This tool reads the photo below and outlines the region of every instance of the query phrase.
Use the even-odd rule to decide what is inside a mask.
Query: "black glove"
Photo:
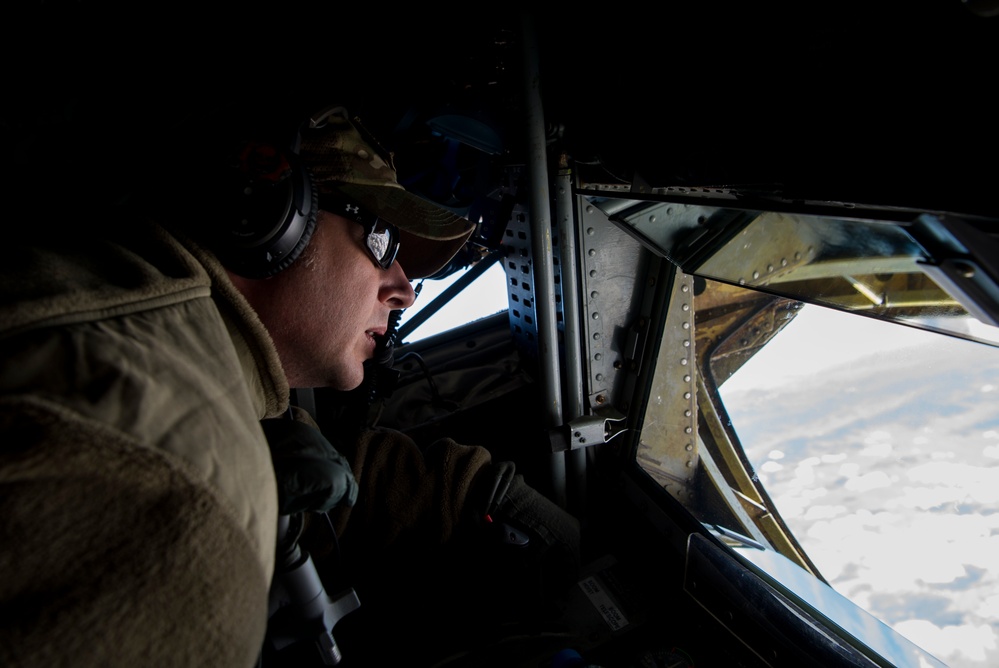
[[[528,625],[524,628],[544,628],[558,618],[560,602],[578,579],[580,568],[580,525],[577,519],[527,483],[512,462],[499,461],[484,467],[479,471],[465,509],[471,521],[460,535],[457,563],[449,563],[447,573],[461,584],[454,594],[457,610],[463,605],[482,611],[484,617],[477,620],[476,628],[510,629],[510,625]],[[458,619],[454,622],[459,625],[466,620]]]
[[[281,418],[260,421],[270,447],[277,483],[279,499],[279,515],[289,515],[301,512],[326,512],[342,503],[353,507],[358,493],[358,486],[347,461],[317,429],[297,420]]]
[[[580,528],[578,520],[535,489],[526,484],[522,476],[515,473],[515,466],[510,462],[493,463],[484,473],[481,479],[485,496],[480,498],[479,504],[484,502],[485,514],[500,542],[521,552],[525,560],[533,564],[548,586],[563,587],[574,582],[580,566]]]

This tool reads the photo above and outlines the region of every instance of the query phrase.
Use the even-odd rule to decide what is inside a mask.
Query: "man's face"
[[[353,389],[363,381],[363,362],[373,356],[377,337],[385,334],[390,310],[410,307],[416,296],[398,261],[386,271],[376,266],[364,245],[364,229],[356,223],[325,211],[320,211],[314,235],[303,255],[285,271],[265,280],[234,280],[237,286],[257,312],[274,341],[291,387],[330,387],[341,390]]]

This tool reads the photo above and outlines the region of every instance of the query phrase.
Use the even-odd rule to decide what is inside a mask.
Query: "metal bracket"
[[[991,236],[956,218],[946,218],[925,214],[918,218],[913,227],[913,235],[931,254],[934,259],[919,263],[924,272],[957,301],[974,317],[986,324],[999,326],[999,261],[995,260],[999,252],[999,243]]]
[[[268,601],[269,611],[267,637],[274,649],[279,651],[300,640],[313,640],[324,665],[335,666],[341,662],[342,656],[331,630],[342,618],[360,607],[359,597],[352,587],[331,597],[327,594],[311,556],[297,544],[302,527],[302,514],[279,516],[278,533],[278,559]]]
[[[589,415],[580,417],[549,433],[553,452],[560,452],[579,449],[606,443],[627,430],[622,424],[627,418],[611,418],[595,415]]]

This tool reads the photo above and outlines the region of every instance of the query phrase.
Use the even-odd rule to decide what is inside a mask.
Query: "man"
[[[0,286],[0,656],[1,665],[251,665],[258,660],[267,620],[267,594],[274,571],[277,516],[291,489],[275,478],[271,453],[259,421],[281,419],[288,413],[289,386],[355,388],[386,327],[389,311],[410,306],[414,297],[404,270],[426,276],[445,264],[472,231],[468,222],[406,193],[396,182],[389,156],[376,149],[343,113],[333,111],[303,136],[302,159],[312,168],[320,199],[312,236],[310,220],[290,257],[261,273],[219,262],[229,250],[213,247],[212,220],[149,222],[134,213],[99,221],[76,221],[68,211],[44,234],[29,230],[11,240]],[[444,538],[472,505],[498,501],[492,489],[473,491],[498,479],[510,483],[508,471],[485,476],[490,457],[482,449],[444,444],[457,455],[423,498],[444,499],[452,514],[435,519]],[[349,471],[331,484],[327,507],[353,495]],[[423,503],[424,517],[406,519],[422,523],[438,506]],[[413,454],[407,443],[394,450]]]
[[[267,280],[254,280],[228,270],[232,282],[255,309],[274,342],[291,387],[329,387],[349,391],[363,380],[363,362],[371,357],[378,339],[384,336],[390,311],[410,307],[415,297],[405,272],[406,268],[414,279],[439,270],[470,236],[473,226],[466,220],[408,193],[397,184],[390,156],[379,155],[345,116],[346,110],[334,108],[310,120],[321,128],[305,131],[301,157],[310,170],[319,193],[320,208],[315,234],[305,251],[305,258]],[[382,230],[364,231],[365,218],[374,224],[376,214],[400,229],[398,234]],[[383,244],[375,251],[372,235],[384,235]],[[303,302],[315,302],[303,309]]]

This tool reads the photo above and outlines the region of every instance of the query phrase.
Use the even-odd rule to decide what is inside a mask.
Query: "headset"
[[[299,139],[297,134],[293,143],[286,147],[274,142],[252,140],[235,142],[230,148],[225,167],[221,170],[223,195],[215,216],[220,222],[214,229],[209,243],[227,269],[246,278],[259,279],[274,275],[291,265],[308,245],[315,228],[318,211],[318,197],[313,178],[298,156]]]

